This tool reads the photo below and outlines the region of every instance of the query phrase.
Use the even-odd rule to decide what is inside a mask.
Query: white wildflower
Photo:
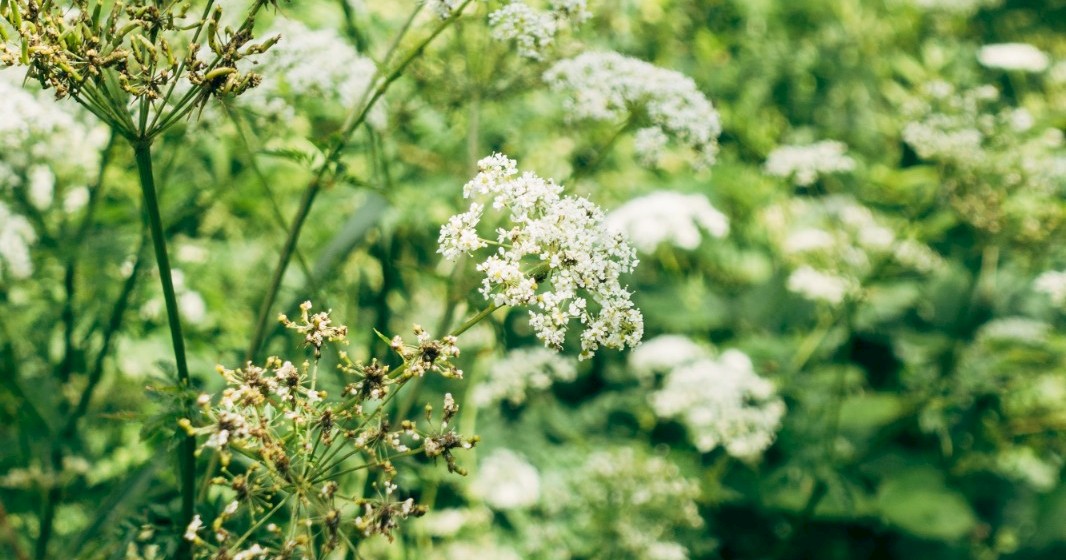
[[[207,309],[206,304],[199,292],[189,290],[183,292],[178,298],[178,307],[182,317],[190,324],[198,324],[203,322],[207,316]]]
[[[648,377],[656,373],[665,373],[677,367],[702,359],[710,357],[710,352],[705,348],[685,336],[679,335],[661,335],[644,342],[629,355],[629,368],[642,377]]]
[[[198,539],[197,533],[203,526],[202,518],[197,514],[188,525],[184,534],[184,540],[194,541]]]
[[[1048,271],[1039,275],[1034,282],[1034,287],[1036,291],[1047,294],[1053,303],[1057,306],[1066,306],[1066,271]]]
[[[470,253],[487,246],[486,242],[479,237],[476,228],[483,212],[483,206],[473,202],[467,212],[453,216],[449,220],[441,229],[439,239],[440,247],[439,251],[446,259],[454,259],[460,255]]]
[[[1006,317],[989,321],[980,328],[977,335],[980,340],[991,340],[1027,344],[1038,344],[1046,341],[1052,326],[1045,322],[1023,317]]]
[[[803,266],[793,271],[787,282],[787,289],[808,299],[819,301],[825,301],[832,304],[840,304],[853,288],[853,283],[846,278],[836,275],[819,271],[809,266]]]
[[[721,445],[732,456],[752,459],[772,444],[785,411],[785,404],[776,394],[773,384],[757,375],[748,356],[737,350],[728,350],[717,359],[702,359],[676,368],[667,375],[662,389],[652,394],[649,400],[660,417],[678,417],[686,427],[697,449],[705,453]]]
[[[426,0],[427,4],[438,17],[442,20],[451,17],[454,11],[462,2],[462,0]]]
[[[29,169],[28,186],[28,197],[31,204],[39,210],[43,210],[47,208],[52,204],[56,183],[56,177],[48,167],[43,165],[35,165]]]
[[[542,52],[552,43],[557,29],[557,23],[552,13],[535,9],[521,2],[516,1],[508,4],[489,15],[489,24],[494,39],[502,41],[515,40],[517,45],[519,55],[528,58],[539,60],[543,58]]]
[[[573,361],[544,348],[525,348],[513,350],[504,357],[492,364],[486,377],[473,388],[472,399],[476,406],[485,407],[504,400],[518,406],[525,401],[529,391],[542,391],[547,389],[556,381],[569,382],[576,378],[576,365]]]
[[[659,191],[630,201],[610,213],[607,218],[607,223],[612,229],[625,233],[639,250],[651,254],[661,243],[666,242],[686,250],[695,249],[700,245],[703,230],[717,238],[723,238],[729,231],[729,222],[727,217],[711,205],[703,194],[687,194],[665,191]]]
[[[1023,71],[1036,73],[1043,72],[1050,64],[1050,59],[1047,54],[1034,46],[1023,43],[1004,43],[985,45],[978,51],[978,60],[980,64],[988,68]]]
[[[549,4],[552,12],[559,18],[565,18],[576,24],[582,23],[588,20],[592,15],[587,8],[587,0],[550,0]]]
[[[86,187],[82,186],[70,189],[66,192],[63,198],[63,210],[68,213],[74,213],[82,209],[88,204],[90,197],[90,190]]]
[[[490,196],[493,210],[508,214],[512,227],[497,229],[498,250],[476,266],[484,275],[481,294],[497,305],[530,306],[530,323],[537,335],[548,346],[561,349],[570,322],[577,318],[585,327],[581,335],[582,358],[587,358],[601,346],[620,349],[638,344],[643,332],[643,317],[630,301],[630,293],[620,285],[620,275],[630,272],[637,264],[635,252],[622,236],[608,231],[602,210],[585,198],[561,196],[562,187],[529,172],[519,175],[515,162],[499,153],[479,161],[479,174],[464,186],[464,197]],[[441,230],[439,252],[451,259],[475,243],[470,241],[481,218],[481,205],[475,201],[466,213],[449,221]]]
[[[765,169],[768,174],[784,178],[791,178],[797,186],[810,186],[822,175],[850,171],[856,166],[854,160],[846,155],[847,145],[836,141],[822,141],[813,144],[801,146],[786,146],[778,147],[770,153],[765,164]]]
[[[648,167],[655,167],[659,162],[666,149],[669,139],[665,132],[660,127],[654,126],[639,129],[634,135],[634,150],[641,163]]]
[[[250,547],[235,553],[232,556],[233,560],[257,560],[268,557],[269,551],[258,544],[254,544]]]
[[[473,494],[495,510],[521,509],[530,507],[536,504],[540,497],[540,475],[537,469],[516,453],[505,448],[494,451],[482,460],[475,479],[471,482],[470,489]]]
[[[1043,492],[1048,492],[1052,490],[1059,484],[1062,461],[1056,457],[1042,458],[1030,447],[1013,447],[1002,452],[996,459],[998,469],[1011,477],[1025,482],[1038,491]]]
[[[944,259],[935,251],[927,245],[912,239],[902,239],[893,244],[893,255],[896,261],[903,265],[923,273],[934,271],[944,265]]]
[[[0,280],[6,276],[17,279],[23,279],[28,277],[32,274],[33,268],[30,253],[30,245],[35,242],[36,236],[35,232],[28,220],[21,215],[13,213],[4,203],[0,201]]]
[[[354,50],[349,43],[331,29],[311,30],[302,23],[279,17],[274,26],[267,34],[280,34],[282,40],[255,60],[255,72],[264,76],[262,83],[241,96],[242,103],[256,112],[282,121],[291,120],[295,115],[294,104],[303,99],[313,99],[316,104],[331,104],[346,108],[354,107],[362,98],[376,72],[375,63]],[[367,120],[372,126],[380,128],[386,124],[383,106],[379,104],[370,113]]]
[[[613,52],[589,52],[556,64],[544,74],[544,79],[553,90],[566,94],[565,106],[574,120],[608,121],[618,123],[629,117],[632,110],[637,109],[646,114],[652,125],[684,145],[696,151],[701,165],[713,164],[717,150],[717,140],[721,130],[720,118],[710,101],[701,93],[692,79],[680,73],[658,67],[649,63]]]

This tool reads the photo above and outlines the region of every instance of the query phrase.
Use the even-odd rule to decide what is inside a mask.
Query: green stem
[[[492,304],[482,310],[450,334],[457,337],[465,332],[503,306],[503,305]]]
[[[143,199],[166,307],[179,383],[185,392],[189,389],[190,379],[179,312],[167,250],[164,231],[152,168],[151,140],[143,139],[133,143]],[[182,513],[179,527],[185,527],[191,522],[194,512],[196,488],[195,455],[195,440],[185,435],[178,449],[179,476],[181,483]],[[191,542],[181,539],[176,557],[180,559],[191,558]],[[191,403],[185,402],[186,412],[190,407]]]
[[[335,143],[305,189],[300,205],[277,263],[268,289],[260,307],[253,336],[245,356],[246,360],[253,360],[262,345],[266,335],[266,328],[285,272],[292,257],[303,226],[315,199],[323,186],[329,183],[335,168],[334,164],[348,144],[353,134],[366,120],[371,110],[392,85],[435,38],[457,19],[463,10],[473,0],[466,0],[454,10],[453,14],[410,51],[399,63],[380,80],[376,80],[377,86],[367,91],[345,123]],[[421,5],[419,4],[394,41],[382,63],[387,64],[398,47],[400,40],[410,26]]]

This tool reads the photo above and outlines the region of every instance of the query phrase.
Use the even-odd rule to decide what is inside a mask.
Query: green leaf
[[[941,474],[932,467],[915,467],[891,476],[883,482],[878,492],[877,501],[881,515],[885,522],[920,538],[951,541],[962,538],[974,529],[978,521],[970,505],[960,493],[946,486]]]
[[[905,411],[900,398],[896,395],[884,393],[868,393],[847,398],[842,404],[840,412],[840,430],[864,438],[872,436],[875,431],[901,417]]]

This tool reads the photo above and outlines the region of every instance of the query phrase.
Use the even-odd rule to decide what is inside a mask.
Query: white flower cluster
[[[1056,306],[1062,307],[1066,307],[1066,271],[1048,271],[1039,275],[1034,282],[1034,288],[1039,292],[1046,294]]]
[[[69,212],[77,211],[88,201],[88,185],[94,180],[99,166],[100,154],[108,139],[107,128],[95,123],[74,103],[56,103],[51,93],[23,87],[23,74],[13,69],[1,69],[0,74],[0,194],[11,188],[25,188],[28,201],[40,211],[50,208],[58,195],[62,195],[62,210]]]
[[[525,348],[513,350],[504,357],[491,365],[486,378],[478,383],[472,390],[472,401],[476,406],[486,407],[505,400],[516,406],[526,401],[528,391],[544,391],[557,381],[567,382],[576,379],[577,369],[573,361],[544,348]]]
[[[578,25],[590,17],[584,0],[557,0],[552,2],[549,10],[539,10],[530,6],[519,0],[514,0],[489,15],[489,24],[494,39],[501,41],[515,40],[519,55],[530,59],[541,60],[545,49],[551,45],[560,26],[568,20]]]
[[[0,200],[0,281],[6,276],[17,279],[23,279],[28,277],[32,274],[33,268],[30,253],[30,246],[36,241],[36,234],[29,222],[23,216],[14,213]]]
[[[614,52],[588,52],[571,59],[558,62],[544,74],[544,80],[553,90],[567,95],[565,106],[572,119],[615,122],[619,123],[636,111],[645,113],[655,129],[697,152],[700,165],[710,165],[714,162],[718,147],[717,140],[721,132],[720,116],[692,79],[678,72],[661,68],[649,63]],[[650,132],[642,132],[640,146],[657,151],[641,158],[655,160],[662,148],[660,138],[651,136]]]
[[[194,327],[203,323],[207,318],[207,309],[206,304],[201,294],[186,285],[184,271],[174,268],[171,272],[172,280],[178,303],[179,312],[184,320]],[[140,313],[143,318],[151,320],[159,320],[163,318],[165,305],[161,293],[145,302],[141,308]]]
[[[732,456],[748,459],[756,457],[772,443],[785,411],[785,405],[777,395],[772,383],[756,374],[750,358],[739,350],[729,349],[718,358],[702,357],[679,363],[665,377],[662,388],[648,397],[657,415],[664,418],[679,418],[686,427],[697,449],[706,453],[721,445]]]
[[[1023,446],[1019,447],[1011,447],[1001,452],[996,458],[996,466],[998,471],[1010,477],[1026,483],[1034,489],[1040,492],[1051,492],[1059,483],[1062,460],[1055,456],[1040,456],[1031,447]]]
[[[932,82],[924,87],[924,99],[912,101],[905,111],[913,116],[902,132],[904,141],[914,149],[920,157],[927,159],[940,159],[964,163],[981,158],[981,147],[986,133],[992,132],[988,118],[978,118],[988,104],[998,99],[999,93],[993,86],[985,86],[957,93],[952,85],[942,82]],[[979,130],[978,125],[985,125]]]
[[[821,175],[853,171],[856,162],[846,154],[847,147],[844,143],[833,141],[822,141],[808,145],[782,146],[775,149],[770,153],[765,164],[765,170],[768,174],[792,180],[797,186],[811,186]]]
[[[524,509],[535,505],[540,498],[540,475],[537,469],[517,453],[507,449],[497,449],[482,460],[476,475],[469,487],[472,494],[494,509],[499,510]]]
[[[462,2],[462,0],[426,0],[426,2],[437,16],[442,20],[451,17],[454,11]]]
[[[884,224],[884,220],[850,197],[834,195],[820,198],[792,198],[786,203],[774,206],[763,213],[763,223],[779,253],[795,267],[787,283],[788,289],[809,299],[837,304],[858,289],[875,264],[885,259],[891,259],[901,266],[921,272],[930,272],[943,261],[931,248],[915,240],[897,238],[895,232]]]
[[[260,114],[284,122],[295,117],[297,104],[302,100],[312,100],[317,104],[350,108],[357,104],[371,85],[376,69],[374,62],[358,53],[349,42],[332,29],[313,30],[298,21],[279,17],[268,35],[280,34],[280,41],[255,61],[255,72],[263,76],[262,83],[241,96],[243,105]],[[385,113],[380,103],[368,116],[368,123],[379,128],[385,125]]]
[[[643,317],[630,300],[630,293],[620,285],[620,275],[632,271],[637,263],[636,254],[621,234],[608,232],[603,211],[586,198],[562,196],[562,187],[528,172],[519,175],[515,161],[499,153],[479,161],[480,173],[463,187],[465,198],[491,197],[493,209],[509,215],[512,226],[497,228],[496,251],[476,267],[485,274],[480,293],[497,305],[530,306],[530,324],[547,347],[562,348],[570,321],[577,318],[585,327],[581,335],[582,359],[588,358],[601,346],[618,349],[638,345],[643,333]],[[486,247],[489,242],[480,238],[476,230],[485,209],[481,203],[473,202],[467,212],[453,217],[441,228],[439,252],[449,259]]]
[[[990,68],[1038,73],[1047,69],[1051,62],[1048,55],[1033,45],[1022,43],[1002,43],[982,46],[979,51],[977,57],[981,65]]]
[[[1054,126],[1037,126],[1036,120],[1026,109],[1004,106],[995,86],[984,86],[960,91],[945,82],[931,82],[920,94],[903,105],[902,110],[910,121],[902,131],[903,140],[923,159],[939,164],[940,180],[947,200],[962,219],[979,229],[992,233],[1005,233],[1015,240],[1029,243],[1045,241],[1062,220],[1061,187],[1066,181],[1066,159],[1063,155],[1063,132]]]
[[[665,374],[677,367],[704,358],[712,356],[709,350],[682,335],[667,334],[658,336],[643,343],[629,355],[628,362],[629,368],[641,378],[652,378],[656,374]]]
[[[833,274],[819,271],[805,264],[792,272],[787,281],[787,290],[800,295],[807,299],[817,301],[825,301],[832,304],[840,304],[848,294],[854,291],[857,286],[851,279]]]
[[[686,250],[695,249],[700,245],[703,230],[716,238],[723,238],[729,232],[729,222],[727,217],[711,205],[708,199],[702,194],[688,194],[666,191],[660,191],[636,198],[609,213],[607,219],[608,226],[625,234],[642,253],[653,253],[660,244],[666,242]]]
[[[569,505],[580,509],[570,519],[577,520],[579,533],[605,531],[618,541],[611,543],[614,554],[605,553],[604,557],[656,559],[688,559],[688,550],[675,540],[685,531],[701,528],[703,523],[696,504],[700,493],[698,481],[686,477],[676,465],[663,457],[647,454],[627,447],[596,451],[573,473],[568,493],[574,498]],[[583,526],[589,522],[601,525],[596,527]]]

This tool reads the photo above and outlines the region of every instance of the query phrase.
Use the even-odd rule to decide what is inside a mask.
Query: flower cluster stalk
[[[184,392],[189,389],[190,379],[179,311],[171,270],[153,172],[150,138],[134,143],[134,149],[144,203],[144,208],[152,240],[154,252],[164,298],[179,384]],[[195,454],[195,440],[185,434],[178,448],[178,459],[181,494],[181,525],[187,525],[194,516],[196,489]],[[182,540],[179,546],[178,558],[191,558],[191,549],[187,541]],[[187,414],[192,402],[185,398],[183,413]]]

